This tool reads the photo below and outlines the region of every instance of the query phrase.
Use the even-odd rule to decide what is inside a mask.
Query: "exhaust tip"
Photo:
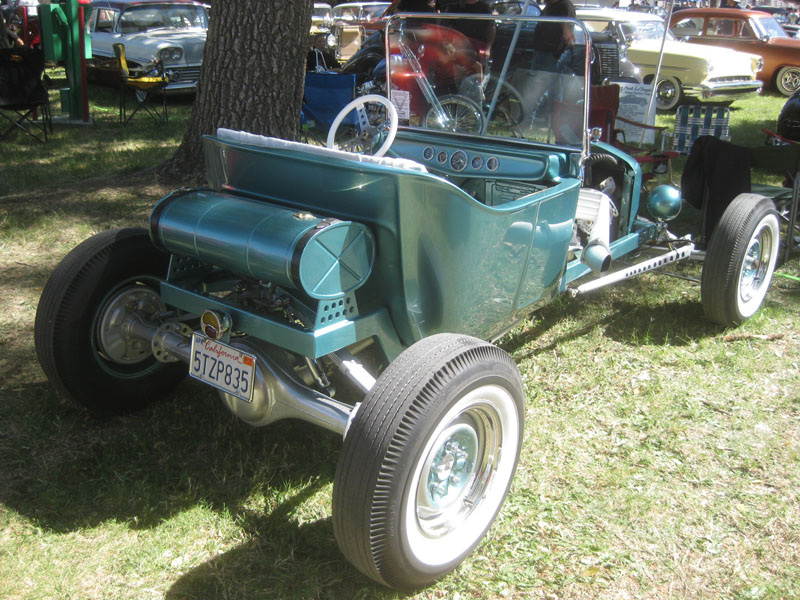
[[[606,273],[610,268],[612,261],[611,254],[607,247],[601,243],[590,244],[582,251],[581,261],[589,267],[594,273]]]

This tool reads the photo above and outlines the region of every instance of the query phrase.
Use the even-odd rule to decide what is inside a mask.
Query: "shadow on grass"
[[[578,339],[599,328],[605,337],[632,346],[685,346],[702,339],[720,334],[723,328],[707,320],[704,315],[698,292],[698,300],[668,300],[660,303],[648,302],[641,292],[649,286],[647,282],[631,282],[599,293],[573,299],[562,297],[536,313],[537,318],[534,324],[520,333],[513,334],[499,345],[519,359],[550,351],[567,341]],[[546,343],[534,344],[535,340],[542,338],[551,330],[568,321],[576,323],[576,327],[566,326],[564,332],[546,338]],[[651,298],[658,299],[658,291],[650,290]],[[518,350],[529,344],[533,344],[531,348],[523,352]]]
[[[171,599],[213,597],[238,598],[341,597],[382,598],[397,597],[359,574],[340,554],[329,518],[302,523],[295,513],[313,496],[331,484],[341,443],[337,436],[298,421],[285,421],[263,428],[252,428],[230,415],[219,402],[216,393],[187,380],[172,397],[134,415],[106,420],[95,419],[79,408],[56,398],[47,382],[0,389],[0,418],[4,425],[0,438],[0,505],[17,512],[42,529],[62,534],[121,521],[133,530],[154,528],[181,512],[200,505],[232,515],[246,542],[192,570],[175,583],[166,597]]]
[[[193,506],[204,505],[238,514],[245,500],[261,493],[266,497],[282,489],[301,487],[311,479],[322,485],[332,480],[341,443],[338,437],[301,422],[287,421],[265,428],[253,428],[235,419],[220,403],[215,392],[187,380],[172,397],[136,414],[102,421],[91,417],[83,410],[56,398],[49,383],[34,383],[0,391],[0,418],[4,424],[0,439],[0,503],[34,521],[39,527],[56,532],[68,532],[113,520],[128,523],[131,528],[150,528]]]
[[[311,483],[267,514],[247,511],[241,515],[243,528],[247,531],[249,541],[193,569],[176,581],[164,597],[169,600],[196,598],[256,599],[261,598],[397,598],[397,594],[370,581],[347,562],[339,551],[329,518],[298,525],[291,513],[323,487],[323,482],[318,480]]]

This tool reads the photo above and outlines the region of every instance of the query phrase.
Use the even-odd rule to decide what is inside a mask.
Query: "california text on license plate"
[[[198,333],[194,333],[192,337],[191,359],[189,372],[191,376],[245,401],[251,402],[255,370],[255,356],[244,353],[237,349],[228,345],[206,337]]]

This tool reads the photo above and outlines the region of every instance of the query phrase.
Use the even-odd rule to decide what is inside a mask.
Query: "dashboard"
[[[541,149],[521,144],[497,143],[487,144],[484,139],[478,140],[461,139],[456,136],[415,132],[404,132],[399,134],[391,146],[391,155],[413,160],[422,164],[432,173],[446,178],[483,204],[494,206],[507,203],[549,187],[560,181],[567,159],[564,153],[552,148]]]

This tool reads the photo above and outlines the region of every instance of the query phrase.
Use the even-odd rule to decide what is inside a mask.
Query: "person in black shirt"
[[[482,54],[482,58],[488,57],[489,51],[495,36],[495,26],[493,20],[486,20],[482,21],[464,19],[460,20],[443,22],[462,33],[469,39],[476,51]],[[458,3],[449,5],[444,12],[475,14],[492,14],[488,3],[484,0],[459,0]]]
[[[322,33],[315,36],[312,49],[307,53],[306,71],[327,72],[341,72],[341,68],[339,63],[336,59],[326,48],[327,34]]]

